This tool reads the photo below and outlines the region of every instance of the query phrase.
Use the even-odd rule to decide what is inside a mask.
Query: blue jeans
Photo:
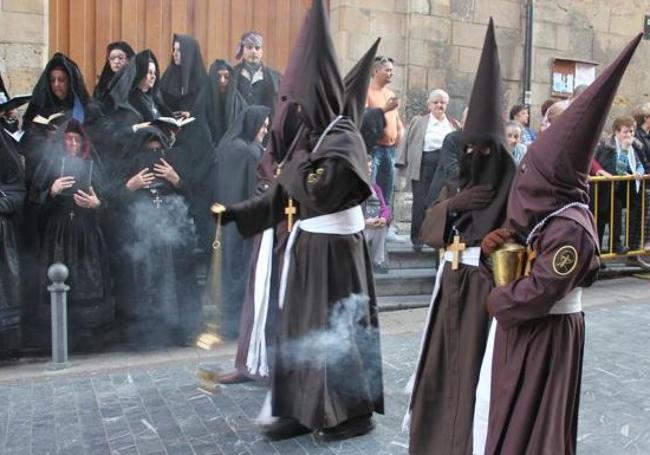
[[[395,146],[388,146],[376,145],[371,149],[372,159],[372,167],[371,180],[379,185],[382,191],[384,199],[387,205],[392,207],[392,202],[395,170],[394,170],[396,150]]]

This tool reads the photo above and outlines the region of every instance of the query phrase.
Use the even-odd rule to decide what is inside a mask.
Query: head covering
[[[188,35],[178,34],[173,35],[172,46],[177,42],[180,44],[181,62],[179,66],[175,64],[173,58],[161,78],[161,83],[160,88],[164,96],[168,94],[176,98],[180,98],[192,93],[197,94],[203,87],[207,79],[207,74],[203,61],[199,45],[196,39]]]
[[[264,122],[269,116],[271,111],[268,107],[264,106],[255,105],[246,107],[237,117],[224,136],[221,141],[221,145],[235,140],[240,139],[247,143],[253,142]]]
[[[65,133],[76,133],[81,136],[82,142],[80,154],[83,159],[87,159],[90,155],[90,148],[91,144],[86,132],[81,123],[75,119],[71,119],[67,124],[65,129]]]
[[[207,97],[208,102],[207,109],[208,120],[213,143],[218,144],[226,131],[240,112],[246,107],[246,102],[241,94],[237,89],[236,82],[234,79],[234,69],[228,62],[222,59],[218,59],[214,61],[209,70],[208,76]],[[219,76],[218,71],[226,70],[230,75],[230,81],[225,93],[221,93],[219,85]]]
[[[350,70],[346,75],[344,79],[345,93],[345,104],[343,114],[347,116],[360,128],[363,121],[363,114],[365,107],[370,79],[371,68],[381,39],[379,37],[375,42],[366,52],[361,58]]]
[[[153,90],[157,91],[160,80],[160,68],[154,53],[150,49],[146,49],[136,54],[134,61],[135,63],[135,74],[132,83],[132,89],[136,87],[148,73],[149,62],[153,62],[156,69],[156,79]]]
[[[471,94],[467,117],[464,126],[462,136],[463,145],[480,143],[485,144],[505,144],[504,120],[502,112],[503,102],[503,85],[500,72],[500,66],[495,36],[493,19],[490,18],[484,41],[483,49]]]
[[[84,109],[89,99],[89,95],[86,88],[83,76],[76,63],[64,54],[60,53],[55,53],[44,69],[33,90],[32,97],[25,115],[24,128],[31,124],[31,120],[38,114],[48,116],[64,107],[62,103],[67,103],[72,109],[72,117],[83,123],[85,115]],[[70,86],[67,100],[63,101],[59,100],[50,89],[50,83],[49,79],[50,73],[55,69],[61,69],[68,75]]]
[[[130,61],[119,69],[114,75],[108,84],[105,95],[111,102],[112,106],[116,107],[124,104],[128,102],[129,94],[136,80],[137,66],[135,61]]]
[[[263,39],[262,35],[254,31],[249,31],[244,33],[241,37],[235,52],[235,56],[237,60],[241,59],[243,55],[243,50],[246,45],[259,46],[263,46]]]
[[[301,117],[307,127],[315,133],[320,133],[343,111],[344,101],[344,87],[337,63],[337,55],[330,34],[328,17],[324,2],[320,0],[315,0],[305,19],[303,26],[294,47],[286,72],[292,75],[298,75],[282,95],[301,106]]]
[[[461,134],[458,183],[461,189],[489,184],[495,191],[495,196],[490,205],[480,210],[473,210],[461,214],[454,225],[464,240],[471,243],[479,241],[492,230],[501,226],[505,218],[507,201],[511,183],[515,173],[515,163],[505,147],[505,136],[502,116],[503,96],[503,86],[501,77],[498,50],[495,38],[493,20],[490,18],[468,108],[468,115]],[[474,148],[472,154],[465,153],[470,145]]]
[[[521,163],[514,182],[508,205],[508,224],[523,236],[527,235],[538,222],[551,213],[571,203],[589,203],[588,173],[597,143],[621,79],[643,35],[639,34],[630,42],[620,54],[596,79],[529,147],[525,156]]]
[[[6,112],[17,108],[26,103],[31,99],[31,95],[23,96],[19,96],[11,98],[5,86],[1,74],[0,77],[0,116]]]
[[[98,98],[102,98],[107,94],[107,90],[111,81],[116,73],[112,69],[108,59],[112,51],[118,49],[124,52],[127,57],[127,62],[134,57],[135,53],[130,45],[124,41],[117,41],[109,44],[106,49],[106,61],[98,80],[97,84],[93,93],[93,97]]]

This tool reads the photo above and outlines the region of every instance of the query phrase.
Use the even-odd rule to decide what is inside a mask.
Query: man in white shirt
[[[411,224],[411,241],[415,250],[419,251],[422,247],[422,243],[419,237],[420,228],[427,208],[425,203],[430,185],[438,164],[440,151],[444,138],[451,132],[459,128],[458,122],[447,117],[446,112],[449,102],[449,96],[443,89],[435,89],[429,95],[427,103],[430,113],[414,117],[411,121],[407,130],[405,139],[400,145],[399,154],[396,164],[402,174],[411,185],[413,197]]]

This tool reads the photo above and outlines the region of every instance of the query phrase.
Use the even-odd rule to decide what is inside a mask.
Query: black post
[[[523,104],[529,107],[532,101],[532,92],[531,88],[532,84],[532,62],[533,40],[533,21],[534,9],[533,0],[526,0],[525,14],[526,14],[525,38],[524,61]]]

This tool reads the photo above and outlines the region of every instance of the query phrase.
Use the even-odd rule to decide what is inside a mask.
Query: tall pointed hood
[[[520,170],[516,176],[508,206],[508,216],[509,224],[522,235],[527,235],[534,226],[547,215],[572,202],[588,203],[590,199],[588,181],[587,177],[596,146],[620,82],[629,63],[643,35],[639,34],[631,41],[619,55],[596,79],[538,138],[530,147],[520,165]]]
[[[345,102],[343,114],[347,116],[356,124],[357,128],[360,128],[363,120],[363,114],[366,102],[368,89],[370,82],[370,73],[381,38],[378,38],[355,65],[349,71],[344,78],[345,96]]]
[[[494,24],[492,18],[490,18],[484,41],[483,48],[472,91],[468,108],[467,118],[462,131],[462,140],[464,145],[475,143],[505,144],[504,122],[503,117],[503,89],[497,45],[495,38]]]
[[[343,82],[338,68],[336,52],[330,35],[328,15],[323,0],[314,0],[311,8],[307,14],[297,41],[294,46],[287,70],[291,74],[300,74],[300,78],[296,79],[287,89],[283,95],[301,106],[301,116],[313,132],[322,132],[332,120],[343,112],[344,92]],[[299,68],[294,67],[299,64]]]

